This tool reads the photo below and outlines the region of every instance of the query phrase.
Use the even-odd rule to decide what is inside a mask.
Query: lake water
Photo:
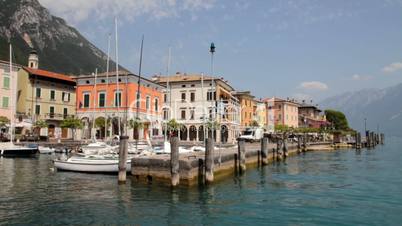
[[[125,185],[118,186],[116,175],[93,175],[62,172],[52,172],[51,156],[41,156],[35,159],[0,159],[0,225],[21,224],[52,225],[78,224],[82,225],[95,224],[176,225],[347,225],[402,225],[402,139],[389,138],[386,145],[367,151],[344,150],[328,152],[311,152],[289,158],[284,162],[272,164],[261,169],[251,169],[240,177],[229,177],[208,187],[197,187],[191,188],[181,187],[174,189],[155,182],[151,184],[139,183],[129,179]]]

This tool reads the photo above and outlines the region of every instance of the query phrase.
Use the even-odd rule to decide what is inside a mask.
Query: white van
[[[263,137],[264,132],[263,129],[259,128],[248,128],[244,131],[243,131],[241,136],[239,137],[243,139],[244,139],[249,142],[252,142],[261,140]]]

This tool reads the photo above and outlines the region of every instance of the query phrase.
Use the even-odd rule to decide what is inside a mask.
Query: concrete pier
[[[154,156],[132,158],[132,167],[131,171],[133,176],[139,180],[145,180],[156,179],[162,181],[171,182],[170,159],[170,155],[156,155]],[[179,164],[180,184],[185,185],[191,185],[204,184],[204,168],[205,152],[196,152],[192,153],[180,154],[179,159]],[[240,166],[239,147],[234,146],[222,150],[221,164],[217,164],[219,160],[219,156],[213,156],[214,167],[213,168],[214,181],[218,180],[228,175],[235,175]],[[244,142],[240,152],[244,156],[242,165],[244,170],[250,168],[256,167],[258,162],[258,154],[261,150],[261,144],[249,144]],[[307,150],[321,150],[330,147],[330,143],[326,142],[308,145]],[[289,156],[297,154],[297,143],[289,143],[288,148],[288,152]],[[272,152],[269,152],[267,157],[268,163],[274,160]],[[269,143],[267,148],[271,150],[275,148],[276,144]]]

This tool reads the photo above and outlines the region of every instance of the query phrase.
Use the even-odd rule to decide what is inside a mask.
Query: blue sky
[[[119,19],[119,59],[121,64],[136,73],[138,72],[140,40],[143,33],[145,37],[143,73],[148,76],[166,73],[167,56],[169,45],[172,49],[172,62],[170,72],[210,73],[209,43],[214,42],[216,46],[215,63],[215,74],[228,80],[237,90],[251,90],[256,97],[292,97],[318,100],[347,91],[358,90],[364,88],[382,88],[402,82],[402,0],[247,0],[106,0],[38,0],[55,15],[63,17],[69,24],[74,26],[103,51],[107,49],[107,34],[113,31],[113,18],[117,15]]]

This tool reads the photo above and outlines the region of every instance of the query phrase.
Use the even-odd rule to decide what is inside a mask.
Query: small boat
[[[0,146],[0,156],[13,157],[27,157],[32,156],[38,153],[38,148],[36,147],[30,147],[18,146],[13,143],[9,142],[10,143],[1,143]]]
[[[40,154],[51,154],[55,153],[55,149],[50,147],[46,147],[40,146],[38,148]]]
[[[107,159],[105,158],[101,159],[97,158],[77,157],[72,157],[66,160],[54,160],[54,165],[57,170],[68,171],[80,172],[91,173],[117,173],[118,171],[119,160],[115,158],[113,159]],[[128,159],[126,165],[127,172],[131,170],[131,159]]]
[[[113,152],[117,150],[118,150],[118,146],[111,146],[107,144],[104,142],[97,141],[81,147],[83,153],[87,155],[91,155],[104,153]]]

